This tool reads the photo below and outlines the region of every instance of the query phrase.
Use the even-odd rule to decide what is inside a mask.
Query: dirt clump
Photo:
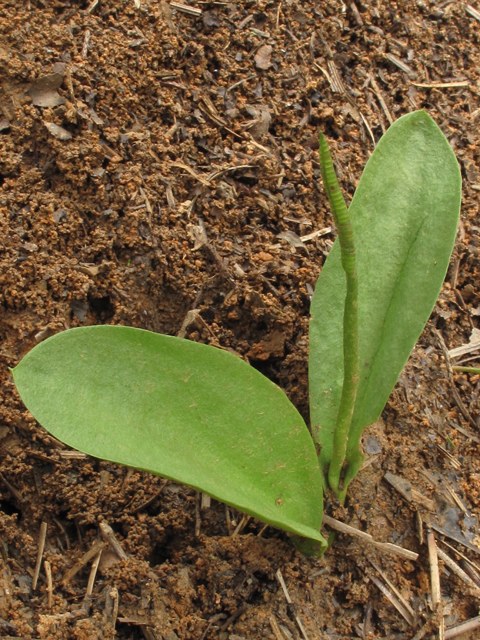
[[[479,405],[480,375],[449,372],[445,351],[468,343],[480,315],[478,193],[480,189],[479,123],[480,15],[475,7],[455,2],[411,2],[269,1],[169,3],[163,0],[2,1],[0,8],[0,216],[2,247],[0,255],[0,346],[2,397],[0,412],[0,638],[198,640],[390,638],[437,637],[440,624],[448,628],[477,616],[480,584],[478,518],[480,512]],[[215,502],[203,509],[196,491],[69,450],[46,433],[22,405],[9,371],[39,341],[68,328],[96,324],[129,325],[210,344],[234,352],[281,386],[308,420],[307,364],[309,305],[315,283],[335,235],[319,175],[317,131],[321,128],[329,139],[344,194],[349,201],[375,143],[398,116],[425,107],[445,133],[460,162],[463,180],[462,216],[452,263],[435,310],[379,421],[366,433],[362,444],[368,457],[342,508],[327,496],[326,513],[381,542],[419,553],[416,562],[349,534],[338,532],[333,546],[321,560],[304,557],[292,547],[287,535]],[[433,611],[427,538],[428,523],[438,546],[456,565],[439,558],[442,610]],[[40,571],[35,571],[42,530],[45,535]],[[103,522],[113,528],[110,542],[101,534]],[[474,350],[462,359],[478,366]]]

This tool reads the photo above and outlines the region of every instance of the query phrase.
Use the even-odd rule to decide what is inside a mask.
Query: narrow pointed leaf
[[[35,347],[13,371],[15,382],[25,404],[39,422],[53,435],[71,446],[94,456],[158,474],[194,487],[268,523],[323,543],[320,529],[322,514],[321,476],[312,439],[300,415],[278,387],[236,356],[216,348],[172,337],[126,327],[96,326],[70,330],[56,335]]]
[[[427,321],[440,291],[454,243],[460,208],[461,180],[459,168],[453,152],[440,129],[424,111],[418,111],[398,119],[382,138],[367,164],[350,207],[355,239],[359,287],[358,300],[360,379],[348,444],[347,459],[352,467],[347,482],[355,474],[361,460],[358,444],[362,430],[377,420],[411,352]],[[340,247],[336,240],[317,282],[311,308],[309,373],[312,431],[321,447],[320,466],[325,468],[331,459],[333,436],[343,381],[342,327],[346,285],[340,261]]]

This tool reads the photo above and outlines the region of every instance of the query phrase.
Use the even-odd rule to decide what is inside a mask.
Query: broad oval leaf
[[[321,476],[312,439],[304,421],[280,388],[233,354],[210,346],[134,328],[107,326],[94,326],[69,330],[53,336],[30,351],[13,371],[14,379],[24,403],[41,425],[63,442],[93,456],[151,472],[194,487],[268,523],[324,544],[320,531],[322,515]]]
[[[355,474],[361,461],[358,445],[362,430],[377,420],[433,308],[445,276],[454,243],[459,215],[461,192],[460,170],[454,154],[442,132],[425,111],[418,111],[399,118],[381,139],[366,166],[349,209],[355,234],[358,281],[358,309],[360,372],[359,385],[347,449],[347,459],[350,465],[346,479],[347,483]],[[309,373],[312,432],[321,446],[320,465],[324,469],[331,459],[333,436],[343,381],[343,317],[346,287],[345,276],[340,263],[340,247],[336,239],[318,279],[311,307]]]

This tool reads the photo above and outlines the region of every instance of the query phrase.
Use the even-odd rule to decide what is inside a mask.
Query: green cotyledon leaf
[[[313,442],[304,421],[280,388],[235,355],[213,347],[139,329],[110,326],[91,326],[62,332],[41,343],[28,353],[12,373],[22,400],[41,425],[62,442],[93,456],[157,474],[194,487],[268,523],[326,546],[320,532],[322,516],[321,476]]]
[[[443,133],[425,111],[418,111],[399,118],[381,139],[367,163],[349,209],[355,238],[358,281],[358,310],[360,370],[358,390],[348,440],[345,485],[354,477],[362,461],[359,445],[361,431],[377,420],[433,308],[445,276],[455,239],[461,199],[461,178],[458,163]],[[311,421],[314,438],[321,448],[319,459],[322,471],[328,466],[332,456],[333,436],[343,382],[343,318],[346,287],[340,259],[340,246],[336,239],[318,279],[311,308],[309,371]]]

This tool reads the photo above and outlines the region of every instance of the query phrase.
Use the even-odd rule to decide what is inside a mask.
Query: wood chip
[[[57,90],[62,84],[64,77],[62,73],[52,73],[38,78],[32,83],[27,92],[32,99],[34,105],[39,107],[46,108],[48,107],[53,108],[65,103],[65,99],[59,95]]]
[[[254,57],[254,62],[255,60],[256,67],[262,70],[268,70],[272,64],[271,59],[271,55],[273,51],[273,47],[269,45],[262,45],[258,50]]]
[[[308,248],[304,244],[301,238],[297,234],[292,231],[286,231],[276,235],[277,238],[282,239],[288,242],[288,244],[296,248],[300,248],[304,250],[308,253]]]
[[[410,482],[389,472],[385,474],[384,479],[395,489],[409,502],[415,502],[423,506],[428,510],[432,512],[436,511],[435,503],[420,492],[413,488]]]
[[[332,227],[330,226],[313,232],[309,234],[302,236],[300,236],[300,240],[303,242],[307,242],[322,236],[327,235],[332,232]]]
[[[72,139],[72,134],[68,131],[62,127],[54,123],[44,121],[44,124],[48,131],[56,138],[62,141],[66,141]]]

